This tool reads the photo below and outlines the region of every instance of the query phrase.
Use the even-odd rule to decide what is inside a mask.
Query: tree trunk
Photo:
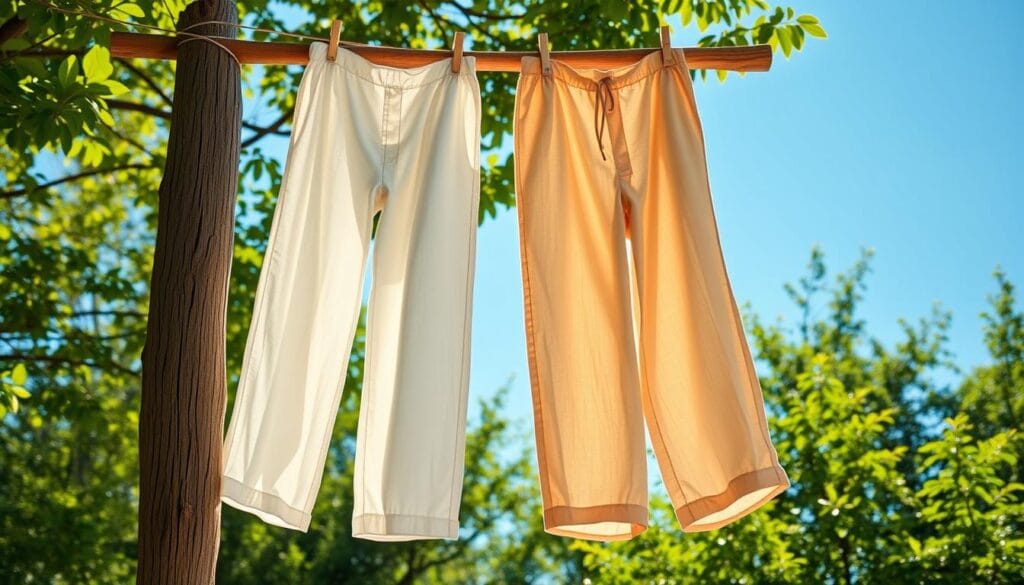
[[[179,45],[174,100],[164,177],[159,188],[158,223],[146,341],[142,356],[142,391],[139,429],[140,473],[138,583],[210,584],[214,581],[219,540],[222,445],[225,402],[225,315],[232,250],[241,118],[240,70],[231,56],[211,42],[196,40]],[[206,21],[237,22],[237,10],[231,0],[200,0],[189,5],[179,17],[178,30]],[[204,25],[188,31],[207,35],[234,36],[235,30],[227,25]]]

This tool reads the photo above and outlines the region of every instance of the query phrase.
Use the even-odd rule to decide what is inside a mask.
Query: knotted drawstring
[[[603,147],[603,136],[606,124],[607,117],[607,113],[614,111],[615,103],[615,99],[611,84],[611,78],[603,78],[597,82],[595,106],[595,134],[603,161],[607,160],[605,154]]]

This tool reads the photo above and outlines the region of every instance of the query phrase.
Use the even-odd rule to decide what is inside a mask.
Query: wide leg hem
[[[615,541],[628,540],[645,531],[648,525],[648,510],[646,506],[631,504],[612,504],[588,507],[558,506],[544,509],[544,519],[545,531],[550,534],[597,541]],[[622,524],[621,530],[610,533],[596,532],[598,525]]]
[[[307,533],[311,518],[311,513],[293,507],[278,496],[252,488],[231,477],[222,476],[221,500],[235,508],[255,515],[266,523]]]
[[[788,478],[781,466],[772,466],[739,475],[732,479],[725,490],[718,494],[697,499],[676,508],[676,516],[684,532],[697,532],[717,529],[741,518],[758,509],[790,486]]]
[[[363,514],[352,518],[352,533],[353,537],[369,540],[387,542],[434,539],[447,539],[452,540],[458,538],[459,524],[457,519],[442,518],[395,514]]]

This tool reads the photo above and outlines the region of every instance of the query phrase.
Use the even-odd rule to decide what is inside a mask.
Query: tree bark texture
[[[159,190],[158,223],[146,341],[142,356],[142,391],[139,429],[140,473],[138,584],[213,584],[219,541],[223,427],[225,410],[225,318],[232,247],[240,141],[241,107],[240,69],[232,57],[222,49],[207,41],[195,40],[180,45],[165,171]],[[189,5],[179,17],[178,30],[208,21],[237,22],[237,10],[231,0],[200,0]],[[234,37],[235,28],[225,25],[202,25],[188,30],[200,34]]]

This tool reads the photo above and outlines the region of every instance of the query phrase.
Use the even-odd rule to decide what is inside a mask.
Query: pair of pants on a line
[[[293,134],[260,278],[235,405],[226,435],[222,500],[275,525],[306,531],[321,480],[360,311],[364,272],[375,215],[380,212],[374,248],[366,334],[366,355],[354,470],[353,536],[375,540],[456,538],[463,472],[469,356],[469,338],[479,192],[480,97],[473,58],[464,57],[459,75],[451,72],[451,59],[411,70],[376,66],[354,53],[339,48],[336,62],[326,60],[326,44],[313,42],[297,96]]]
[[[549,533],[599,540],[626,540],[645,530],[648,522],[644,420],[678,520],[686,532],[715,529],[748,514],[790,486],[770,439],[761,391],[725,268],[709,188],[702,131],[683,50],[674,50],[670,60],[657,51],[628,67],[612,70],[577,70],[554,59],[545,73],[538,58],[524,58],[516,99],[514,130],[517,196],[528,350],[545,527]]]

